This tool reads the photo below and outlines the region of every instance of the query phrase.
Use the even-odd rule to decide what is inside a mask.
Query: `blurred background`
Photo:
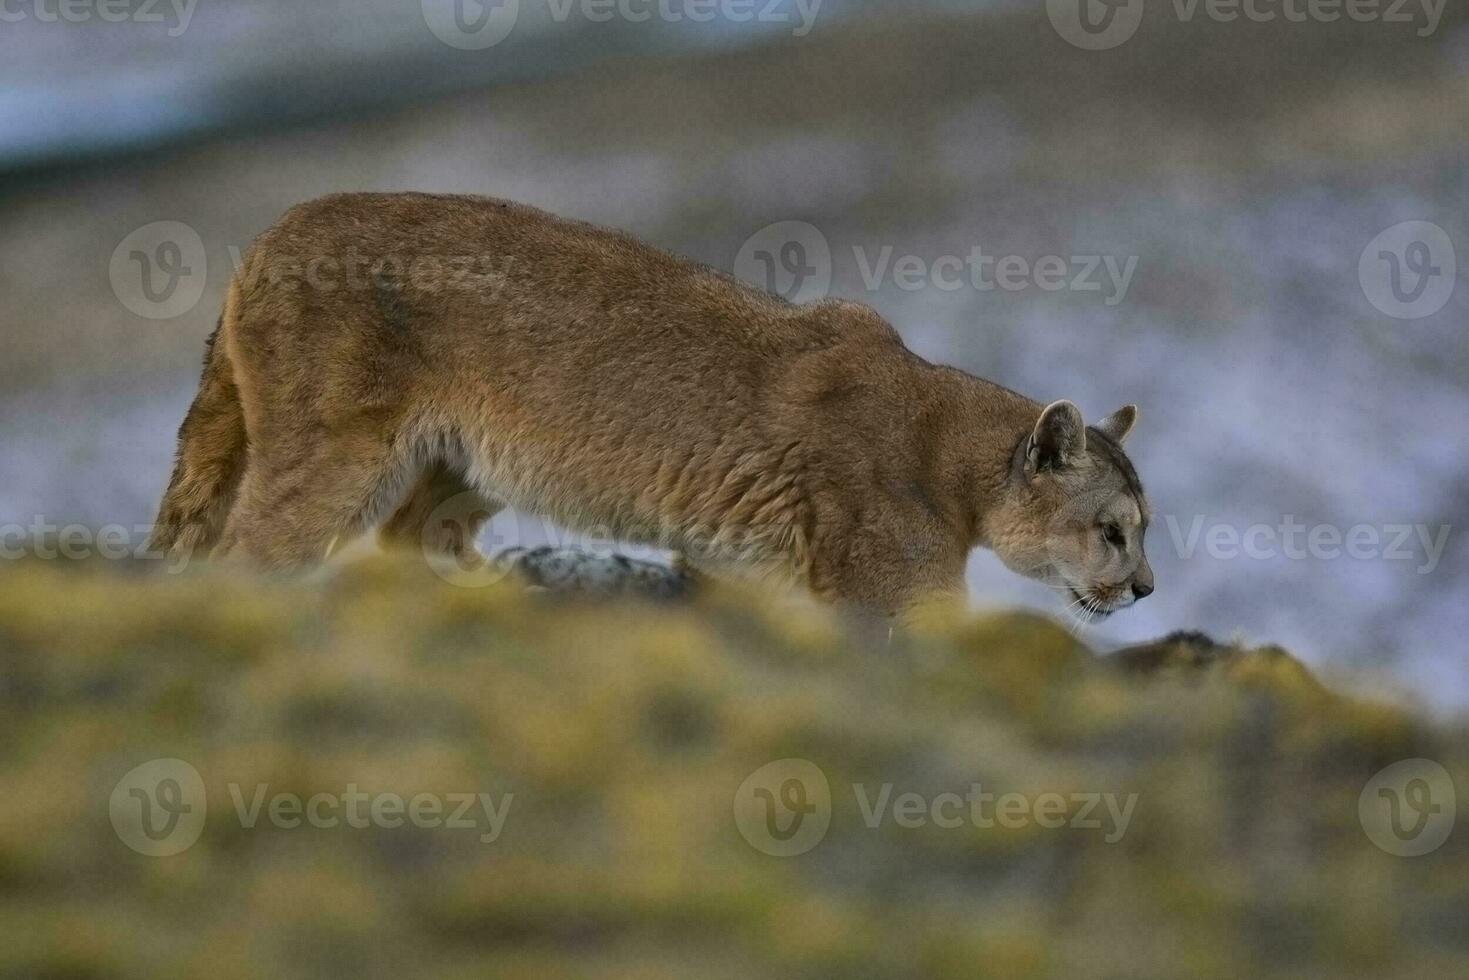
[[[1269,21],[1199,3],[1161,3],[778,0],[701,4],[545,0],[360,0],[56,4],[24,0],[0,9],[0,525],[142,525],[150,520],[237,253],[291,204],[333,191],[406,189],[494,194],[632,233],[804,300],[825,293],[874,304],[918,351],[1041,399],[1073,398],[1094,420],[1129,401],[1143,410],[1129,447],[1157,511],[1147,544],[1160,583],[1155,597],[1087,634],[1104,648],[1183,628],[1282,644],[1327,674],[1338,668],[1451,712],[1469,705],[1464,517],[1469,509],[1469,291],[1457,283],[1458,260],[1469,251],[1469,10],[1415,3],[1293,18],[1307,3],[1256,3]],[[976,604],[1026,604],[1059,613],[1052,596],[976,554],[969,577]],[[491,534],[515,539],[525,521]]]

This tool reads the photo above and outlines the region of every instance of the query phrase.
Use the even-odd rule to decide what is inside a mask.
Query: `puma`
[[[907,349],[894,329],[868,307],[837,299],[800,307],[618,232],[560,218],[520,204],[473,196],[359,193],[328,196],[293,208],[250,246],[231,282],[197,395],[180,430],[177,461],[157,519],[154,548],[187,556],[209,552],[287,571],[322,561],[335,544],[375,526],[384,542],[477,561],[474,539],[485,520],[507,505],[577,528],[674,549],[699,572],[782,576],[824,599],[893,614],[931,596],[962,594],[967,556],[974,547],[989,547],[1014,571],[1047,582],[1087,614],[1110,614],[1154,590],[1142,543],[1149,516],[1147,500],[1122,446],[1138,414],[1128,405],[1090,428],[1068,400],[1044,405],[953,368],[930,364]],[[436,518],[447,506],[467,515],[467,534]]]

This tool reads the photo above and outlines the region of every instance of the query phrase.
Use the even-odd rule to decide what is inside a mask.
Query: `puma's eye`
[[[1125,538],[1119,525],[1114,523],[1110,523],[1103,526],[1102,531],[1105,540],[1109,543],[1120,548],[1125,544]]]

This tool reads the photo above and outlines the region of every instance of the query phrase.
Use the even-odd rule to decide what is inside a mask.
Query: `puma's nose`
[[[1148,582],[1134,582],[1132,585],[1132,591],[1135,598],[1140,599],[1144,598],[1151,594],[1154,590],[1154,586]]]

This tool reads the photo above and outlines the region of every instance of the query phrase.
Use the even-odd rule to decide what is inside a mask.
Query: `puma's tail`
[[[206,554],[218,541],[244,469],[247,441],[242,409],[232,367],[222,337],[234,313],[236,289],[232,283],[223,315],[208,342],[199,390],[181,426],[175,465],[168,488],[161,502],[149,546],[151,552],[186,559],[197,554]]]

